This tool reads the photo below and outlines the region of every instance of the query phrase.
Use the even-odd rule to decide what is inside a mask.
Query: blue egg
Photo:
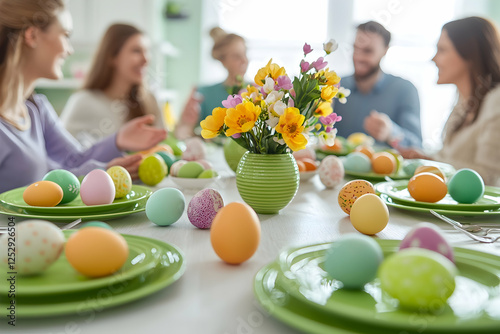
[[[99,227],[111,230],[113,230],[113,229],[109,224],[99,221],[89,221],[91,222],[87,222],[81,225],[80,229],[88,227]]]
[[[372,170],[370,158],[364,154],[359,152],[353,152],[346,156],[343,162],[345,170],[355,172],[364,173],[368,173]]]
[[[183,193],[177,189],[173,188],[164,188],[156,191],[150,196],[146,204],[146,214],[149,220],[158,225],[163,226],[171,225],[180,219],[184,211],[185,205],[185,199]]]
[[[465,169],[461,169],[455,173],[448,183],[448,192],[453,199],[459,203],[467,204],[471,204],[476,202],[483,196],[485,189],[484,181],[480,175],[475,171],[471,169],[463,168]]]

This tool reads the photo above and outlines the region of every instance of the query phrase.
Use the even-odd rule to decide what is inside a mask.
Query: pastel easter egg
[[[328,188],[333,188],[337,186],[342,183],[345,174],[344,167],[341,160],[337,157],[332,155],[324,158],[321,163],[318,170],[319,176],[322,183]]]
[[[187,210],[188,219],[193,225],[201,229],[208,229],[211,227],[213,220],[218,212],[224,205],[222,197],[218,191],[214,189],[203,189],[193,196],[193,197],[189,203]]]
[[[311,147],[310,146],[306,146],[304,149],[297,151],[293,152],[293,155],[296,160],[309,159],[313,161],[316,161],[316,154],[315,150]]]
[[[208,170],[205,170],[198,175],[198,178],[213,178],[218,176],[218,173],[215,171],[211,169],[206,169]]]
[[[86,175],[81,184],[80,193],[81,198],[83,202],[87,205],[101,205],[110,204],[114,201],[115,195],[115,186],[112,179],[110,175],[103,170],[95,169]]]
[[[60,203],[63,198],[64,194],[62,189],[57,183],[50,181],[40,181],[32,184],[25,189],[23,193],[23,199],[28,205],[42,207],[53,207]]]
[[[140,180],[145,184],[150,186],[154,186],[161,182],[168,173],[168,168],[165,162],[161,157],[156,154],[154,154],[147,157],[141,162],[139,166],[138,173]]]
[[[200,159],[200,160],[195,161],[202,165],[205,170],[209,169],[213,169],[213,164],[208,161],[204,159]]]
[[[189,161],[181,166],[177,174],[178,177],[187,178],[197,178],[204,170],[203,166],[199,163],[194,161]]]
[[[435,174],[441,178],[446,182],[446,179],[444,174],[438,167],[432,166],[427,166],[421,165],[423,166],[418,166],[415,170],[414,175],[426,172]]]
[[[373,235],[383,230],[387,225],[389,221],[389,212],[387,206],[377,195],[368,193],[358,198],[352,206],[350,213],[350,220],[355,229],[364,234]]]
[[[124,167],[118,166],[113,166],[108,169],[107,172],[111,177],[113,181],[115,188],[115,198],[120,198],[124,197],[129,194],[132,188],[132,180],[130,175],[128,171]]]
[[[65,238],[61,230],[55,225],[49,222],[41,220],[27,220],[16,224],[16,228],[15,235],[7,233],[0,235],[0,249],[5,251],[0,251],[0,267],[5,267],[5,272],[10,271],[16,272],[21,275],[33,275],[41,273],[50,267],[59,257],[64,247]],[[13,259],[13,256],[8,256],[9,239],[11,240],[15,238],[16,247],[15,247],[15,269],[11,269],[7,270],[9,263],[9,257]]]
[[[378,276],[381,284],[381,288],[391,296],[399,300],[400,307],[416,310],[438,311],[445,305],[448,299],[455,290],[455,277],[457,274],[457,270],[454,264],[445,257],[436,252],[421,248],[408,248],[400,251],[389,256],[381,265],[379,269]]]
[[[97,227],[113,230],[113,228],[108,224],[104,222],[98,221],[90,221],[85,223],[80,226],[80,229],[88,227]]]
[[[359,152],[354,152],[347,155],[343,161],[344,168],[349,171],[361,173],[368,173],[372,170],[370,158],[364,154]]]
[[[203,159],[205,158],[206,154],[205,144],[204,144],[203,140],[197,137],[193,137],[186,140],[185,139],[186,149],[182,155],[182,160],[193,161]]]
[[[179,160],[172,164],[172,165],[170,169],[170,175],[176,177],[178,176],[178,171],[179,173],[180,167],[181,167],[189,161],[183,160]]]
[[[461,169],[454,174],[448,183],[448,191],[451,197],[456,201],[460,203],[466,204],[470,204],[474,203],[479,200],[483,196],[485,189],[484,181],[480,175],[474,170],[465,168],[466,169]]]
[[[325,257],[324,268],[329,275],[331,277],[342,282],[344,288],[349,289],[362,289],[365,284],[375,279],[379,267],[383,260],[383,253],[379,244],[373,239],[367,236],[356,234],[348,234],[343,236],[338,240],[333,242],[331,246],[326,253]]]
[[[427,249],[439,253],[447,258],[454,263],[454,257],[452,248],[442,235],[438,227],[429,223],[419,223],[410,230],[400,244],[400,250],[413,247]]]
[[[338,203],[341,208],[345,213],[350,214],[352,206],[358,198],[365,194],[369,193],[376,194],[373,185],[369,182],[365,180],[354,180],[345,184],[340,191],[338,197]]]
[[[416,201],[426,202],[433,203],[438,202],[446,196],[448,190],[445,181],[435,174],[426,172],[422,172],[413,176],[409,181],[407,187],[410,194]]]
[[[70,202],[74,200],[78,196],[80,189],[80,183],[77,177],[72,173],[66,170],[60,169],[49,171],[43,178],[44,181],[51,181],[56,183],[60,186],[63,191],[63,198],[59,204],[65,204]]]
[[[156,153],[158,155],[164,160],[169,170],[170,170],[171,167],[177,160],[173,154],[164,151],[160,151]]]
[[[184,212],[185,204],[185,198],[180,190],[173,188],[163,188],[154,192],[147,201],[146,206],[146,214],[149,220],[158,225],[163,226],[170,225],[178,221]]]

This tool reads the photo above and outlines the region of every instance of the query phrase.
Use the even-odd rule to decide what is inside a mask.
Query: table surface
[[[333,241],[345,234],[356,232],[349,220],[337,204],[337,197],[340,187],[331,190],[324,188],[317,175],[310,180],[301,182],[298,193],[289,206],[276,215],[259,215],[262,229],[260,246],[253,257],[241,265],[227,265],[218,258],[210,245],[210,231],[197,229],[189,221],[185,212],[178,222],[168,227],[157,226],[148,220],[145,213],[139,213],[108,222],[117,232],[154,238],[176,245],[184,252],[187,268],[180,280],[153,295],[117,307],[97,311],[90,316],[66,316],[29,319],[18,319],[15,330],[8,326],[2,312],[0,327],[1,333],[91,333],[218,333],[222,334],[245,333],[300,333],[270,316],[259,306],[253,294],[253,279],[258,270],[275,259],[281,251],[290,247]],[[500,244],[479,244],[428,214],[422,214],[390,208],[390,220],[388,226],[374,237],[385,239],[402,239],[412,226],[420,222],[432,222],[441,227],[447,240],[455,247],[463,247],[500,255]],[[242,200],[236,188],[235,175],[226,165],[220,148],[209,147],[207,156],[223,177],[210,187],[218,190],[226,203]],[[459,218],[465,222],[495,223],[497,218]],[[176,186],[167,178],[154,189]],[[184,191],[187,204],[196,191]],[[7,226],[7,216],[0,216],[0,226]]]

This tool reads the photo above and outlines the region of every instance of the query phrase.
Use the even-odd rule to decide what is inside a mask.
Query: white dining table
[[[337,196],[341,186],[334,189],[327,189],[316,176],[310,180],[301,182],[297,194],[291,203],[276,215],[259,215],[262,230],[260,244],[255,254],[247,261],[239,265],[230,265],[223,262],[212,249],[209,230],[198,229],[190,223],[185,212],[175,224],[165,227],[157,226],[149,220],[144,212],[107,222],[118,232],[158,239],[176,246],[182,250],[187,265],[185,273],[178,281],[154,294],[122,305],[89,313],[82,316],[74,315],[25,319],[18,319],[15,328],[6,325],[5,310],[0,311],[0,333],[70,334],[141,333],[196,333],[219,334],[284,333],[291,334],[300,332],[273,318],[259,305],[253,293],[253,279],[259,269],[276,259],[279,253],[287,248],[334,241],[346,233],[358,233],[351,224],[349,218],[340,208],[337,201]],[[452,246],[472,249],[500,256],[500,242],[493,244],[481,244],[471,240],[466,236],[427,213],[417,213],[390,208],[390,221],[384,230],[376,234],[374,238],[401,240],[414,225],[420,222],[431,222],[442,228],[444,236]],[[221,174],[221,178],[210,186],[220,192],[226,204],[235,201],[243,201],[236,188],[235,175],[226,165],[221,148],[208,146],[207,158]],[[490,216],[487,218],[456,218],[465,222],[497,223],[499,218]],[[177,186],[167,178],[152,190]],[[186,207],[196,190],[182,190],[186,199]],[[0,226],[7,226],[7,216],[1,216]]]

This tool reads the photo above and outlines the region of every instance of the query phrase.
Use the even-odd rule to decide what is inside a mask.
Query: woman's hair
[[[19,69],[22,64],[22,52],[24,45],[24,33],[28,27],[37,27],[43,30],[47,28],[55,20],[57,13],[65,9],[64,0],[0,0],[0,117],[4,114],[6,110],[17,108],[24,105],[23,72]]]
[[[223,61],[226,54],[226,47],[236,41],[240,41],[245,43],[244,38],[238,35],[234,34],[229,34],[219,27],[215,27],[210,30],[210,35],[214,41],[214,45],[212,49],[212,57],[217,60]]]
[[[477,119],[481,105],[487,93],[500,82],[500,42],[497,30],[493,23],[481,17],[469,17],[446,23],[441,30],[445,30],[458,53],[467,63],[470,71],[471,95],[467,102],[466,111],[466,116],[451,129],[449,135],[453,135],[457,131],[463,127],[472,123]]]
[[[99,90],[103,91],[111,85],[115,70],[111,64],[113,60],[119,53],[125,44],[132,36],[144,33],[137,28],[127,24],[113,24],[106,31],[100,43],[85,81],[83,88],[93,90]],[[133,86],[127,96],[127,103],[129,111],[127,119],[128,120],[145,115],[144,105],[140,102],[144,96],[144,88],[142,84]]]

